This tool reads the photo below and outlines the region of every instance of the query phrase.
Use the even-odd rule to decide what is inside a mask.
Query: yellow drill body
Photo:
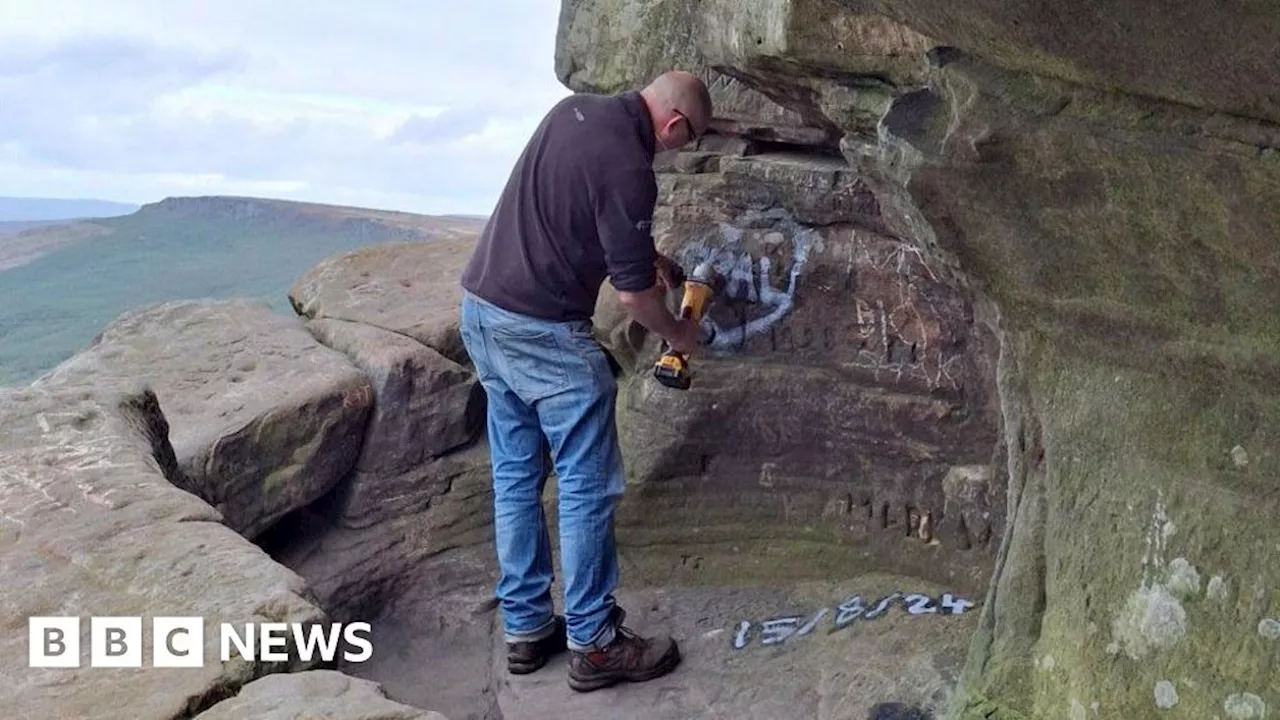
[[[701,320],[721,284],[721,278],[708,261],[697,267],[692,275],[684,281],[680,317],[697,321]],[[691,387],[692,375],[687,356],[669,349],[655,363],[654,372],[655,378],[664,385],[677,389],[686,390]]]

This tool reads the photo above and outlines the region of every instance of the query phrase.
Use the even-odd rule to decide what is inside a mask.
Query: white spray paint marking
[[[772,261],[767,255],[756,260],[742,248],[744,233],[742,228],[727,222],[717,223],[718,247],[709,246],[706,239],[685,244],[686,264],[696,265],[708,259],[725,280],[724,294],[730,298],[765,305],[770,310],[763,316],[747,321],[735,328],[722,328],[709,317],[704,317],[703,324],[715,334],[708,346],[711,350],[723,352],[739,349],[751,338],[768,331],[793,309],[798,282],[812,251],[822,246],[822,238],[817,232],[798,223],[784,210],[777,209],[766,212],[750,212],[739,219],[742,224],[758,226],[762,222],[770,222],[783,231],[770,231],[762,241],[772,245],[791,244],[793,259],[789,280],[785,290],[774,289],[771,281]]]
[[[854,595],[838,605],[831,621],[831,628],[828,633],[842,630],[857,621],[870,622],[885,616],[895,602],[901,601],[907,614],[913,616],[936,615],[960,615],[976,605],[972,601],[947,593],[936,599],[924,594],[894,592],[882,598],[872,606],[865,605],[860,595]],[[831,608],[823,607],[806,620],[806,616],[798,615],[778,616],[760,622],[760,645],[770,645],[783,643],[792,638],[799,638],[813,633],[824,618],[833,612]],[[752,622],[744,620],[738,623],[732,641],[732,647],[740,651],[750,644]]]
[[[1273,640],[1280,639],[1280,621],[1270,618],[1265,618],[1258,624],[1258,634],[1265,639]]]

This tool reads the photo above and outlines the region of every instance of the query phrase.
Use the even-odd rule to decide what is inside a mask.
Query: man
[[[657,189],[652,167],[655,151],[682,147],[706,132],[712,113],[709,91],[694,74],[670,71],[641,90],[612,95],[574,94],[555,105],[538,127],[518,161],[463,275],[462,337],[488,398],[487,427],[491,451],[499,580],[495,589],[502,606],[510,672],[527,673],[541,668],[552,653],[570,649],[569,685],[580,692],[655,678],[674,670],[681,657],[673,638],[641,638],[622,625],[625,614],[613,598],[619,574],[614,535],[614,507],[624,488],[624,472],[614,420],[616,385],[608,357],[593,337],[591,321],[601,283],[608,277],[631,318],[685,354],[698,346],[698,324],[671,315],[664,303],[666,259],[657,254],[650,231]],[[548,469],[543,466],[545,436],[558,480],[560,550],[565,617],[553,615],[551,551],[541,496]]]

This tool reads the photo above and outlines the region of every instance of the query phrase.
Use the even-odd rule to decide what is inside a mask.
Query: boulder
[[[79,388],[0,389],[0,534],[0,574],[6,581],[0,612],[3,633],[0,674],[9,679],[0,690],[0,702],[9,717],[159,720],[188,717],[265,673],[304,669],[314,662],[250,663],[237,656],[221,664],[218,628],[221,623],[278,622],[323,622],[326,615],[310,601],[302,580],[222,523],[219,513],[201,499],[172,485],[181,472],[168,438],[169,426],[156,395],[146,388],[120,385],[92,393]],[[142,668],[90,668],[90,616],[142,617]],[[197,668],[152,667],[152,622],[155,617],[204,617],[204,666]],[[50,616],[79,619],[79,666],[71,668],[28,667],[29,619]]]
[[[437,587],[438,578],[422,583],[423,574],[432,575],[444,556],[454,550],[479,547],[492,540],[492,490],[487,442],[478,442],[425,464],[421,472],[396,476],[403,488],[387,482],[364,482],[358,473],[344,491],[291,515],[262,539],[274,558],[303,577],[319,602],[337,621],[367,620],[380,614],[385,602],[420,587]]]
[[[354,528],[366,527],[388,519],[416,514],[428,508],[435,498],[452,491],[462,479],[478,475],[487,479],[490,471],[487,443],[466,448],[424,462],[416,468],[394,475],[382,475],[359,472],[354,473],[340,494],[342,525]]]
[[[373,400],[371,383],[345,356],[316,342],[300,319],[275,312],[264,302],[238,299],[223,301],[174,301],[145,307],[127,313],[106,327],[90,346],[35,381],[34,387],[84,390],[144,380],[156,391],[171,427],[171,440],[182,472],[177,482],[218,509],[232,529],[253,538],[287,513],[315,501],[341,481],[356,464]]]
[[[372,681],[357,679],[332,670],[313,670],[305,672],[272,675],[246,685],[237,697],[226,700],[195,716],[195,720],[298,720],[303,717],[327,720],[447,720],[443,715],[398,703],[388,699],[380,686]]]
[[[321,502],[294,516],[266,541],[278,559],[307,579],[325,605],[341,617],[368,617],[379,612],[385,602],[409,590],[424,572],[430,573],[443,553],[484,542],[492,536],[492,505],[488,445],[482,440],[485,396],[461,343],[458,326],[461,291],[457,279],[475,241],[475,236],[381,245],[329,258],[304,275],[292,289],[291,300],[317,341],[349,358],[369,378],[374,406],[364,434],[361,453],[349,477]]]
[[[951,714],[962,718],[1149,717],[1163,709],[1197,717],[1260,717],[1279,704],[1275,642],[1260,630],[1279,613],[1276,428],[1280,426],[1280,58],[1269,50],[1280,24],[1280,9],[1088,1],[1070,7],[983,0],[831,3],[826,0],[638,3],[568,0],[561,16],[556,72],[575,91],[637,87],[672,64],[727,78],[766,96],[825,139],[792,133],[759,152],[722,156],[718,173],[666,174],[655,226],[672,229],[666,248],[730,246],[736,232],[779,231],[773,248],[757,244],[744,269],[769,258],[777,327],[831,306],[824,320],[861,326],[891,308],[916,307],[931,351],[946,349],[972,364],[959,396],[939,375],[858,374],[859,355],[870,347],[889,363],[919,360],[906,336],[833,353],[797,323],[785,348],[794,355],[774,368],[761,351],[763,332],[738,350],[748,355],[722,366],[718,357],[695,358],[695,390],[676,399],[635,377],[627,382],[625,417],[646,446],[678,448],[683,437],[712,433],[736,408],[800,409],[797,421],[739,409],[728,437],[747,432],[732,458],[761,470],[725,477],[718,495],[684,523],[736,513],[726,507],[751,477],[776,516],[808,522],[819,504],[795,501],[792,463],[763,472],[766,451],[813,458],[822,438],[836,474],[894,477],[852,459],[900,457],[926,473],[914,484],[971,533],[973,524],[993,518],[990,545],[997,546],[981,622]],[[863,266],[848,294],[869,305],[804,284],[814,269],[835,264],[833,236],[853,227],[910,250]],[[716,453],[642,451],[645,499],[661,495],[647,479],[675,476],[693,490],[708,485]],[[955,428],[960,415],[925,420],[931,407],[997,408],[979,443],[947,446],[928,427]],[[791,293],[797,233],[758,222],[780,208],[821,238]],[[642,342],[633,366],[642,374],[654,350]],[[879,402],[906,410],[895,427]],[[746,133],[740,120],[724,120],[721,133]],[[765,104],[756,123],[780,116]],[[767,155],[785,151],[788,161],[769,165]],[[803,366],[821,357],[822,376]]]
[[[373,387],[375,402],[356,466],[357,471],[367,473],[394,473],[412,469],[474,439],[483,418],[483,390],[472,372],[424,345],[402,335],[370,325],[344,321],[323,319],[309,322],[307,327],[321,343],[343,353],[364,372]]]
[[[334,319],[363,323],[404,335],[434,350],[446,358],[462,365],[469,364],[458,328],[461,290],[458,280],[478,237],[474,233],[462,236],[419,242],[381,244],[334,256],[317,265],[301,277],[290,290],[290,300],[297,313],[309,319]]]
[[[373,408],[353,475],[342,488],[347,502],[342,512],[344,525],[359,527],[424,508],[433,496],[447,489],[451,478],[464,471],[448,453],[473,440],[483,425],[484,390],[472,372],[417,341],[373,325],[340,320],[322,319],[308,322],[308,328],[321,343],[345,354],[363,371],[373,387]]]

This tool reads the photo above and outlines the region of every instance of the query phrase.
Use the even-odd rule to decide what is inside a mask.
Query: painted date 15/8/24
[[[775,645],[793,637],[801,637],[811,634],[828,614],[832,614],[830,633],[846,628],[857,620],[872,621],[884,616],[897,600],[901,602],[906,613],[913,616],[943,614],[958,615],[973,607],[975,603],[947,592],[937,599],[918,593],[905,594],[894,592],[871,605],[865,605],[860,595],[850,597],[835,608],[822,608],[813,617],[795,616],[777,617],[760,622],[758,632],[753,632],[753,623],[744,620],[739,622],[732,640],[733,648],[740,650],[748,646],[754,639],[758,639],[761,645]]]

